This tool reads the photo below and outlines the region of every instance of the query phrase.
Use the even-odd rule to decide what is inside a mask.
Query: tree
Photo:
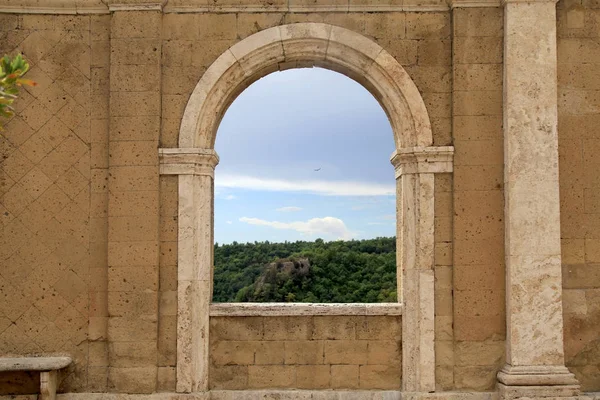
[[[22,85],[33,86],[37,85],[34,81],[22,78],[25,73],[29,70],[29,64],[23,58],[20,53],[12,59],[6,55],[0,60],[0,118],[10,118],[14,115],[14,110],[11,106],[15,99],[18,97],[19,89]],[[0,130],[2,126],[2,120],[0,119]]]

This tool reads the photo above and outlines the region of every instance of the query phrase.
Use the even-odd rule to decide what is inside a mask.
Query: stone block
[[[342,340],[329,340],[324,342],[324,360],[325,364],[365,364],[368,358],[368,341]]]
[[[209,375],[209,388],[214,389],[239,390],[248,388],[248,366],[212,366],[211,364]]]
[[[563,310],[564,314],[574,314],[584,316],[587,314],[588,310],[586,298],[586,291],[581,289],[563,289]]]
[[[452,217],[435,217],[434,221],[435,237],[435,242],[448,242],[452,241]]]
[[[468,140],[464,141],[460,140],[455,140],[454,144],[455,148],[455,152],[454,161],[456,166],[469,165],[503,165],[504,159],[504,152],[503,141],[494,139],[495,140]]]
[[[109,292],[133,292],[156,291],[158,287],[158,267],[153,267],[136,266],[134,267],[109,267],[108,282],[108,288]],[[111,296],[109,293],[109,306],[111,303]]]
[[[307,340],[291,341],[292,340],[284,342],[285,350],[285,364],[292,364],[302,365],[313,364],[311,365],[319,364],[323,364],[324,360],[324,341]]]
[[[139,341],[137,342],[111,342],[109,345],[109,358],[111,367],[121,367],[125,368],[138,367],[148,367],[156,365],[156,358],[157,350],[155,341]]]
[[[214,337],[223,340],[238,340],[242,341],[249,340],[262,340],[264,329],[262,317],[214,317],[210,319],[210,337]]]
[[[158,266],[158,260],[159,256],[158,251],[158,243],[155,241],[141,241],[137,242],[110,242],[108,245],[108,265],[112,267],[154,266]],[[120,192],[123,193],[139,193],[137,192]],[[154,192],[138,192],[141,193],[156,193]]]
[[[175,392],[176,388],[176,367],[158,367],[157,378],[157,392]]]
[[[454,66],[453,90],[457,91],[482,90],[498,90],[502,88],[503,74],[502,64],[458,64]]]
[[[113,13],[111,20],[111,38],[122,38],[126,39],[133,38],[160,38],[162,25],[161,21],[162,13],[155,11],[121,11]]]
[[[284,13],[268,12],[270,13],[242,13],[238,14],[237,23],[237,36],[241,39],[243,39],[262,30],[281,25],[284,18]]]
[[[501,259],[496,264],[482,265],[469,265],[465,266],[461,265],[456,265],[454,268],[454,285],[457,290],[468,290],[474,288],[479,288],[482,290],[501,290],[504,286],[504,281],[505,269]]]
[[[401,318],[396,316],[368,316],[357,318],[356,327],[356,338],[360,340],[391,340],[396,341],[401,339],[401,328],[402,330]]]
[[[273,365],[263,366],[258,366],[250,365],[248,368],[248,388],[255,389],[262,389],[267,388],[271,389],[280,388],[291,388],[295,386],[296,378],[296,367],[294,366]]]
[[[436,366],[455,366],[454,342],[450,341],[435,341],[435,360]]]
[[[505,343],[502,341],[485,341],[481,342],[471,341],[462,341],[456,342],[455,351],[455,361],[457,366],[492,366],[499,367],[504,363],[505,357]]]
[[[369,340],[368,345],[367,364],[390,365],[401,365],[401,344],[399,341],[387,340],[382,341],[376,340]]]
[[[120,91],[118,92],[111,92],[110,98],[111,116],[116,117],[153,116],[159,115],[161,107],[160,94],[156,92],[149,91],[139,92],[128,92]]]
[[[121,368],[109,368],[108,381],[108,387],[113,391],[124,393],[153,393],[156,389],[157,367]]]
[[[284,340],[288,341],[307,340],[311,338],[313,327],[313,317],[303,317],[296,316],[292,317],[264,317],[264,340]]]
[[[454,317],[455,335],[455,340],[480,341],[490,339],[499,340],[504,338],[506,334],[506,318],[502,311],[496,315],[476,315],[476,313],[455,313]],[[465,307],[461,303],[460,307]],[[458,304],[455,308],[458,310]]]
[[[451,93],[429,92],[423,92],[422,96],[430,118],[450,118],[452,115],[452,98]],[[450,70],[448,73],[450,77],[451,75]]]
[[[110,91],[115,92],[119,91],[126,92],[140,92],[144,91],[155,92],[160,90],[160,66],[157,64],[120,65],[119,65],[112,65],[110,72],[111,76],[110,83]]]
[[[451,266],[453,258],[453,252],[452,243],[441,242],[435,244],[435,248],[434,261],[436,266]]]
[[[502,118],[499,114],[492,116],[456,116],[453,120],[453,132],[455,140],[479,140],[502,139]]]
[[[244,341],[219,341],[212,344],[210,352],[211,361],[215,366],[228,365],[250,365],[255,363],[255,352],[256,352],[260,342]]]
[[[359,373],[359,387],[362,389],[376,389],[399,390],[401,383],[402,371],[400,365],[361,365]]]
[[[137,318],[123,317],[111,317],[108,322],[108,326],[109,340],[113,342],[117,342],[121,341],[126,342],[132,342],[141,340],[145,340],[149,341],[156,340],[157,336],[157,324],[155,320]]]
[[[419,65],[443,65],[448,66],[452,64],[452,43],[450,39],[442,40],[418,40],[418,61]]]
[[[259,365],[279,365],[284,364],[285,358],[284,341],[263,341],[257,343],[256,351],[255,356],[255,360],[254,364]]]
[[[109,202],[108,215],[112,217],[129,216],[154,216],[158,215],[158,203],[159,191],[111,191],[109,195]],[[144,242],[141,246],[144,251],[147,247],[150,253],[146,254],[142,254],[138,249],[141,245],[129,244],[128,250],[134,250],[133,254],[129,253],[125,256],[132,261],[142,264],[139,260],[142,259],[148,260],[150,264],[156,264],[158,260],[158,244],[155,242]],[[123,261],[114,260],[115,262],[125,264],[127,261]],[[128,245],[120,245],[121,249]]]
[[[111,168],[111,174],[109,178],[109,183],[111,190],[120,191],[128,191],[137,190],[148,191],[157,190],[159,182],[158,168],[155,166],[133,166],[131,167],[119,167]]]
[[[406,72],[410,75],[420,92],[435,93],[450,93],[452,90],[452,71],[449,66],[439,65],[422,65],[418,65],[405,68]],[[436,117],[441,116],[436,114]]]
[[[109,217],[108,228],[109,240],[112,242],[143,241],[150,241],[158,239],[158,218],[146,218],[142,219],[138,217],[121,216],[117,217]]]
[[[158,312],[158,301],[156,292],[133,292],[125,291],[123,292],[109,292],[108,299],[108,311],[110,316],[127,317],[135,317],[143,315],[156,315]],[[109,277],[109,288],[113,289],[114,285],[111,284]]]
[[[320,340],[324,339],[335,340],[346,340],[355,338],[355,325],[356,317],[337,316],[315,316],[313,319],[314,327],[313,325],[312,339]]]
[[[359,387],[359,365],[331,365],[331,389],[354,389]]]
[[[396,12],[389,12],[387,13],[372,13],[360,15],[360,19],[364,22],[364,34],[375,38],[376,39],[380,39],[384,37],[389,39],[396,40],[405,38],[407,29],[406,24],[406,13]]]
[[[331,377],[330,370],[332,366],[328,365],[301,365],[296,367],[296,387],[300,389],[326,389],[330,387],[330,381]]]
[[[453,55],[453,59],[456,64],[502,64],[503,60],[503,39],[501,36],[497,37],[488,37],[467,36],[463,37],[456,37],[454,42]]]
[[[406,13],[406,37],[409,39],[444,39],[449,38],[451,31],[450,15],[447,13]]]
[[[459,91],[454,93],[453,105],[454,107],[454,114],[458,116],[502,115],[502,90],[494,90],[479,91],[471,90],[469,91]]]
[[[159,39],[136,38],[119,39],[112,37],[110,43],[110,61],[112,66],[123,65],[158,65],[161,60],[161,43]]]
[[[159,317],[158,332],[158,366],[176,366],[177,350],[177,316],[169,316],[163,315]]]
[[[454,368],[454,380],[456,389],[461,390],[468,390],[481,391],[492,390],[495,386],[497,381],[496,376],[497,372],[501,368],[493,366],[460,366]]]
[[[454,19],[453,27],[455,37],[503,37],[503,8],[496,8],[478,7],[476,8],[457,8],[453,11]]]
[[[105,366],[97,367],[89,366],[87,376],[88,381],[87,390],[92,393],[97,392],[106,392],[108,388],[107,389],[108,379],[108,372],[109,368]]]
[[[477,191],[500,191],[503,187],[504,178],[503,174],[504,170],[504,165],[488,165],[484,166],[454,166],[454,188],[456,192],[471,192],[473,193]],[[460,209],[461,205],[455,200],[454,205],[456,209]]]

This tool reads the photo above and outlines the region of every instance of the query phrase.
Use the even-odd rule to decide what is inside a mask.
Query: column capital
[[[214,169],[219,162],[219,158],[217,154],[213,149],[193,148],[161,148],[159,151],[160,175],[200,175],[209,176],[214,178]]]
[[[396,179],[405,174],[438,173],[448,173],[453,171],[453,164],[454,146],[432,146],[430,147],[420,147],[400,148],[393,153],[390,161],[394,165],[396,172]]]
[[[162,11],[168,0],[108,0],[104,1],[108,6],[109,12],[124,11]]]

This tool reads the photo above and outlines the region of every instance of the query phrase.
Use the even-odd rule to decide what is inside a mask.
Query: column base
[[[498,374],[498,388],[499,398],[503,400],[526,399],[577,399],[580,393],[580,386],[574,375],[564,366],[516,366],[506,365]]]

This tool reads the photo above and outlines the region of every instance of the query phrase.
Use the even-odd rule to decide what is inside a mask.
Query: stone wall
[[[159,174],[157,148],[177,148],[179,127],[187,100],[199,79],[215,59],[235,43],[265,28],[296,22],[322,22],[347,28],[376,41],[406,69],[425,101],[436,146],[455,145],[455,173],[435,177],[435,289],[436,389],[490,391],[505,357],[504,166],[502,109],[503,15],[502,7],[474,7],[422,12],[331,12],[337,5],[315,13],[315,8],[338,1],[291,2],[305,9],[288,12],[276,1],[268,12],[232,12],[228,1],[210,12],[119,11],[103,15],[0,14],[0,53],[24,52],[32,66],[29,75],[39,86],[24,89],[16,104],[17,114],[0,133],[0,215],[2,227],[0,250],[0,355],[70,353],[76,362],[62,375],[61,391],[145,393],[174,390],[177,359],[177,283],[178,177]],[[587,391],[600,391],[600,207],[597,151],[600,147],[599,115],[600,11],[593,1],[573,0],[558,2],[559,136],[565,337],[566,361]],[[210,386],[214,388],[400,388],[400,317],[304,317],[212,317],[210,330],[211,348]],[[0,393],[37,391],[36,374],[0,374]],[[185,1],[171,1],[169,7],[185,6]],[[426,6],[440,7],[436,0]]]
[[[0,54],[23,51],[32,66],[28,76],[39,84],[24,90],[16,104],[17,114],[1,133],[2,160],[0,166],[0,214],[2,218],[0,288],[0,350],[2,354],[23,354],[70,353],[75,362],[63,375],[61,391],[89,391],[88,376],[97,372],[88,366],[106,362],[105,336],[99,326],[98,316],[105,316],[106,300],[97,294],[106,288],[106,203],[91,200],[95,193],[105,192],[106,186],[102,168],[106,167],[105,135],[96,136],[91,127],[91,117],[107,116],[107,93],[102,86],[107,82],[100,66],[108,61],[108,48],[94,46],[97,41],[106,40],[109,17],[24,15],[4,15],[0,16]],[[36,392],[36,374],[2,374],[2,391]]]
[[[331,316],[293,317],[211,317],[210,331],[211,345],[210,387],[214,389],[254,389],[277,388],[318,389],[399,389],[401,382],[401,318],[391,316]]]
[[[600,391],[600,299],[600,189],[598,148],[600,150],[600,78],[598,74],[600,67],[600,28],[598,21],[600,10],[594,2],[566,1],[560,2],[557,14],[558,20],[559,138],[559,153],[561,212],[561,223],[565,336],[565,356],[567,365],[580,381],[585,391]]]

